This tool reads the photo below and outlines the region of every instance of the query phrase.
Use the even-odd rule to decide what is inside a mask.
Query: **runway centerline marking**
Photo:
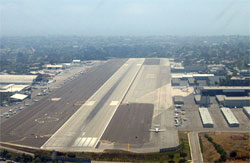
[[[111,101],[110,106],[117,106],[119,103],[119,101]]]
[[[87,101],[85,105],[87,106],[91,106],[95,104],[95,101]]]

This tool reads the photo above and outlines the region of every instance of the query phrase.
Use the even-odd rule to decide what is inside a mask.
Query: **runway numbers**
[[[114,106],[118,105],[119,101],[111,101],[110,106]]]
[[[95,101],[87,101],[85,105],[87,106],[91,106],[95,104]]]
[[[96,145],[97,137],[78,137],[75,141],[73,145],[73,147],[94,147],[95,143]]]

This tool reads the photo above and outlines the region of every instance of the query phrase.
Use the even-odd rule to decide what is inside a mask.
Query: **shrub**
[[[235,158],[237,155],[237,151],[231,151],[230,153],[230,157]]]
[[[180,152],[180,157],[181,157],[185,158],[187,155],[188,154],[184,152]]]

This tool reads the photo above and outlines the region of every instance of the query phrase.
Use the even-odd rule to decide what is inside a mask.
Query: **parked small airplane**
[[[155,132],[156,133],[166,131],[165,129],[160,129],[159,126],[161,125],[154,125],[157,126],[153,129],[149,129],[150,132]]]

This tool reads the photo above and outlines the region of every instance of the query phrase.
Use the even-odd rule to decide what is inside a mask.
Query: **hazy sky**
[[[0,0],[0,35],[89,35],[105,35],[103,36],[112,35],[225,35],[237,34],[244,35],[249,35],[250,21],[250,0]]]

